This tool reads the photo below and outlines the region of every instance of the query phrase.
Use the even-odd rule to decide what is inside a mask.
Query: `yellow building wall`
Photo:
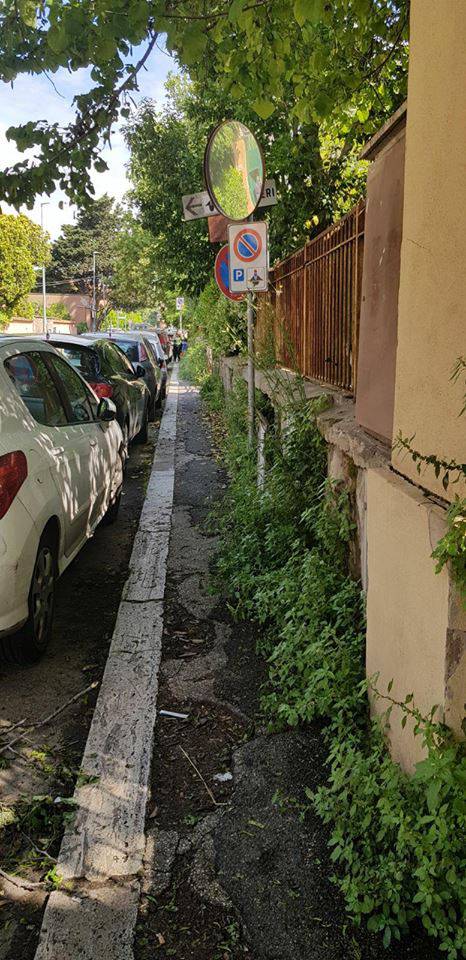
[[[431,553],[445,529],[445,510],[429,501],[411,483],[384,469],[367,471],[367,550],[368,566],[366,667],[369,678],[378,672],[377,690],[386,695],[388,686],[393,679],[392,697],[401,701],[412,692],[416,706],[426,715],[435,703],[441,707],[438,719],[442,719],[447,697],[446,682],[447,639],[450,591],[447,569],[436,575]],[[402,729],[400,708],[392,711],[389,734],[392,756],[408,771],[423,757],[421,737],[413,737],[411,722]],[[456,719],[459,712],[458,696],[464,703],[464,692],[460,683],[448,704]],[[382,714],[389,705],[389,701],[375,700],[373,704],[375,712]]]
[[[395,399],[394,435],[415,436],[412,445],[425,454],[435,454],[443,459],[466,462],[466,415],[458,416],[463,404],[464,376],[455,385],[449,381],[456,358],[466,352],[466,0],[412,0],[403,227],[399,299]],[[418,478],[415,465],[409,456],[395,452],[392,460],[397,469],[432,491],[452,499],[455,494],[466,496],[466,482],[444,491],[431,466]]]

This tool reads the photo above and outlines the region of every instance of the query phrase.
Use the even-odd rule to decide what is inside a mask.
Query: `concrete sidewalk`
[[[94,960],[130,960],[139,895],[139,881],[145,846],[144,829],[156,708],[163,622],[163,603],[172,512],[178,395],[178,382],[176,368],[170,383],[145,501],[133,547],[129,576],[125,586],[106,666],[82,762],[83,783],[75,789],[76,816],[64,834],[56,870],[65,882],[62,889],[51,894],[45,911],[36,960]]]

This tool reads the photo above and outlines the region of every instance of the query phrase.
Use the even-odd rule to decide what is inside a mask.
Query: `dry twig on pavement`
[[[22,739],[26,739],[26,734],[31,732],[48,724],[68,707],[94,689],[98,686],[99,681],[94,681],[63,704],[51,714],[39,721],[30,725],[11,741],[0,748],[0,755],[7,750],[12,748],[15,743]],[[26,722],[26,718],[20,721],[7,731],[8,735],[13,729],[18,728]]]
[[[227,805],[223,802],[217,801],[213,793],[206,782],[204,778],[195,764],[181,745],[179,745],[180,750],[193,768],[203,784],[207,792],[215,806]]]

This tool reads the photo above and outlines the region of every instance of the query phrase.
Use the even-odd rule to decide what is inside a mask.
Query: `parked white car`
[[[29,338],[4,337],[0,342],[0,656],[10,662],[33,662],[41,656],[50,637],[56,580],[70,563],[104,517],[115,519],[118,509],[123,479],[124,446],[122,434],[117,422],[115,405],[107,398],[99,400],[80,375],[50,344]]]

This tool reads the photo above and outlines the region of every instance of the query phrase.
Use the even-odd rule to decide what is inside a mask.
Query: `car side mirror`
[[[135,362],[134,366],[135,374],[138,379],[143,378],[145,377],[146,373],[145,369],[144,368],[141,364]]]
[[[101,398],[98,405],[97,412],[97,418],[102,421],[107,422],[115,420],[117,416],[117,409],[115,403],[109,398]]]
[[[157,361],[160,368],[163,369],[163,368],[165,364],[165,360],[159,357]]]

